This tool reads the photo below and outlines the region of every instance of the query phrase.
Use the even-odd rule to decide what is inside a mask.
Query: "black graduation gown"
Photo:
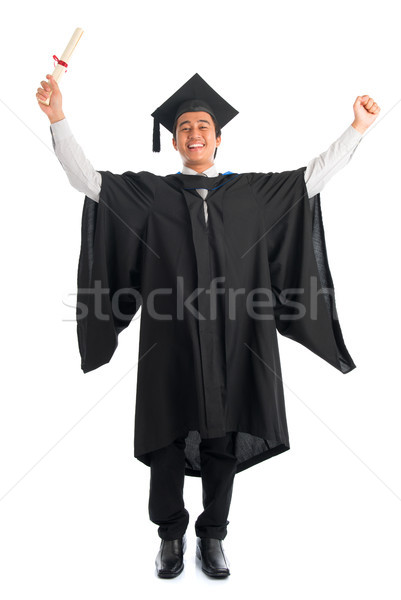
[[[115,174],[103,170],[99,204],[85,196],[82,219],[82,239],[78,270],[77,328],[82,370],[86,373],[110,361],[117,346],[118,336],[141,307],[134,441],[134,456],[149,467],[149,452],[164,447],[180,436],[186,436],[186,475],[200,476],[199,439],[219,437],[231,431],[237,432],[235,448],[239,472],[290,448],[276,330],[306,347],[343,373],[351,371],[355,365],[344,343],[335,305],[334,288],[327,257],[319,194],[309,199],[304,178],[305,166],[296,170],[277,173],[228,173],[211,178],[181,174],[158,176],[147,172]],[[202,199],[195,189],[207,187],[208,221],[206,225]]]

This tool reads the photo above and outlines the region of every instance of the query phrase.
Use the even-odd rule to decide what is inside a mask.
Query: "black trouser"
[[[198,517],[195,523],[196,536],[224,539],[227,533],[228,516],[232,493],[237,461],[234,452],[234,439],[235,433],[230,433],[223,437],[208,439],[202,439],[200,443],[200,453],[203,499],[204,510]],[[185,533],[189,520],[189,514],[184,505],[183,493],[185,473],[185,437],[177,439],[170,445],[151,453],[151,468],[149,503],[149,512],[150,520],[159,526],[158,531],[159,537],[167,541],[179,538]]]

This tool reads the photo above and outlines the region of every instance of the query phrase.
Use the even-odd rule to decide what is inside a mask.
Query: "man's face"
[[[209,114],[203,111],[182,113],[177,122],[176,133],[176,139],[172,141],[174,148],[179,151],[184,165],[195,169],[196,166],[201,167],[205,170],[207,164],[210,166],[214,164],[214,155],[216,148],[220,145],[221,137],[216,138],[214,122]]]

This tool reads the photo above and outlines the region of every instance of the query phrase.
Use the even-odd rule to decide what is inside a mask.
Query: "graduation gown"
[[[178,436],[186,436],[186,475],[200,476],[199,442],[201,438],[220,437],[231,431],[237,432],[235,450],[239,472],[290,448],[277,336],[277,332],[301,344],[343,373],[351,372],[355,365],[345,345],[336,310],[334,287],[328,263],[319,194],[309,199],[304,178],[305,166],[296,170],[277,173],[227,173],[214,177],[177,174],[158,176],[148,172],[126,172],[120,175],[103,170],[99,204],[85,196],[82,218],[82,236],[78,270],[77,329],[82,371],[86,373],[110,361],[118,345],[118,337],[141,307],[134,441],[134,456],[149,467],[149,453],[170,444]],[[202,199],[195,189],[207,188],[208,219],[206,223]]]

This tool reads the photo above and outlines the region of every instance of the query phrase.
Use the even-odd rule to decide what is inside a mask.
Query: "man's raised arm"
[[[58,85],[52,75],[46,75],[50,82],[40,81],[43,87],[38,89],[37,97],[40,108],[48,117],[51,124],[50,129],[52,136],[52,142],[55,153],[59,161],[63,167],[72,186],[93,200],[98,203],[102,180],[100,173],[95,170],[90,162],[86,157],[71,131],[62,109],[62,96]],[[51,89],[52,92],[49,106],[42,103],[40,99],[45,100],[48,96]]]
[[[357,97],[353,105],[354,115],[354,121],[334,143],[324,152],[309,162],[304,175],[309,197],[311,198],[322,190],[331,177],[347,164],[350,160],[364,133],[377,117],[380,111],[378,105],[367,95]]]

